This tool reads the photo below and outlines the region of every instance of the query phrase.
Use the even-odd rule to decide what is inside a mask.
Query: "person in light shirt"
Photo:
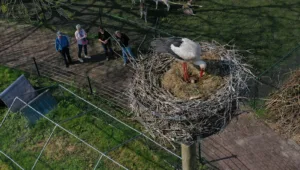
[[[82,50],[83,47],[84,51],[84,57],[87,58],[91,58],[88,55],[87,50],[87,46],[88,42],[87,38],[87,34],[83,28],[82,29],[80,24],[77,24],[76,26],[75,37],[77,41],[78,47],[78,61],[83,62],[83,60],[81,56]]]

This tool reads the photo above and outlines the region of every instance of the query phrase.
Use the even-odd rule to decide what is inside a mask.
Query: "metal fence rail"
[[[100,96],[105,98],[113,102],[122,107],[127,108],[128,108],[128,95],[125,93],[112,88],[108,85],[102,82],[101,83],[86,76],[69,72],[63,70],[58,67],[50,65],[41,62],[35,62],[34,67],[35,65],[36,73],[46,77],[50,78],[68,85],[74,86],[78,88],[83,89],[90,92],[91,94]]]

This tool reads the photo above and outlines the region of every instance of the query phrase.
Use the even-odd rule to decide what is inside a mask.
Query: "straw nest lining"
[[[160,54],[152,53],[142,56],[144,59],[135,65],[135,74],[133,82],[130,88],[131,107],[136,114],[137,118],[147,129],[153,137],[157,137],[163,141],[184,143],[189,144],[193,142],[196,136],[202,136],[209,135],[218,131],[226,125],[232,117],[239,104],[239,99],[241,92],[247,88],[246,82],[252,75],[247,66],[241,63],[241,57],[235,49],[228,45],[221,46],[215,42],[210,43],[200,42],[203,55],[214,56],[207,60],[207,75],[218,74],[222,79],[222,85],[215,91],[206,97],[190,99],[184,99],[177,97],[169,90],[163,87],[162,79],[166,73],[175,62],[174,58],[166,54]]]
[[[214,68],[213,66],[209,66],[205,75],[201,78],[199,78],[199,66],[195,66],[188,62],[188,73],[190,76],[190,83],[184,81],[183,76],[184,72],[180,62],[173,62],[171,65],[169,70],[163,75],[161,80],[162,86],[166,90],[170,92],[176,97],[183,99],[203,99],[208,98],[211,94],[216,92],[219,88],[225,85],[225,82],[223,78],[225,75],[222,76],[220,69]],[[212,61],[211,55],[207,55],[205,52],[202,56],[203,59],[209,59]],[[216,61],[216,59],[213,60]]]
[[[292,72],[288,80],[283,84],[281,88],[270,95],[269,99],[266,103],[267,115],[269,120],[273,123],[271,127],[280,132],[284,137],[294,139],[300,145],[300,69]]]

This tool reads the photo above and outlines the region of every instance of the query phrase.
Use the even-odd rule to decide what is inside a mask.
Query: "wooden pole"
[[[33,59],[34,63],[38,76],[41,76],[39,70],[35,57],[31,58]]]
[[[182,143],[181,146],[182,162],[182,169],[185,170],[193,170],[197,169],[197,163],[196,148],[196,144],[194,141],[194,143],[190,145],[186,145]]]
[[[202,160],[201,147],[201,137],[199,136],[197,136],[198,148],[198,153],[199,161],[202,165]]]
[[[87,75],[88,84],[89,84],[90,93],[93,94],[93,92],[90,80],[89,76]]]

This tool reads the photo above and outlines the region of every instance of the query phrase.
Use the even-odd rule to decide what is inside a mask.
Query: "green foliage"
[[[10,165],[6,162],[9,162],[6,157],[5,157],[2,155],[0,155],[0,169],[3,170],[13,170],[12,165]]]
[[[260,118],[266,118],[267,117],[266,112],[267,112],[265,108],[259,108],[261,109],[256,109],[255,111],[256,115]]]
[[[161,17],[161,22],[168,23],[172,22],[171,21],[171,19],[167,17],[163,17],[162,19]]]
[[[45,15],[42,13],[40,13],[38,17],[41,22],[43,22],[44,18],[45,20]]]
[[[0,67],[0,81],[1,79],[0,84],[0,91],[2,91],[6,88],[7,88],[9,84],[10,84],[17,79],[22,72],[20,71],[12,71],[11,69],[4,67]]]
[[[87,38],[90,39],[98,40],[98,34],[96,33],[89,33]]]
[[[7,5],[3,4],[1,4],[1,12],[3,13],[7,13],[8,9]]]
[[[55,6],[58,7],[60,7],[62,2],[60,1],[62,0],[56,0],[55,2]]]
[[[48,79],[49,78],[38,77],[34,75],[30,75],[24,72],[17,70],[13,70],[7,67],[1,66],[0,67],[0,87],[0,91],[2,91],[5,89],[12,83],[21,75],[24,74],[34,87],[46,87],[54,85],[58,84],[54,82]]]
[[[263,100],[257,99],[253,99],[251,100],[250,100],[248,104],[249,104],[250,107],[254,109],[254,111],[257,117],[264,119],[267,118],[267,112],[265,108],[265,102]]]
[[[72,20],[76,19],[73,17],[75,16],[75,12],[71,12],[67,10],[64,10],[64,12],[65,12],[68,19]]]

